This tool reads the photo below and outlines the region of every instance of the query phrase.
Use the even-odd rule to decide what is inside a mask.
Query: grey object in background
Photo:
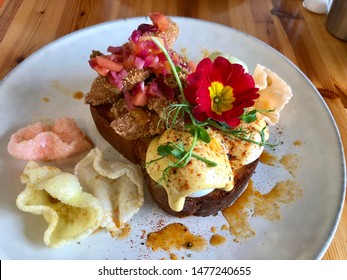
[[[333,1],[328,14],[326,23],[326,27],[329,32],[338,38],[347,41],[347,1],[345,0],[333,0]]]

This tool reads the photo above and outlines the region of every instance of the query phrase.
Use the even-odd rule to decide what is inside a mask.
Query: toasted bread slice
[[[153,199],[157,204],[158,206],[171,215],[178,217],[197,216],[207,216],[216,214],[233,203],[240,196],[247,186],[248,182],[255,171],[258,161],[257,160],[236,170],[234,180],[234,188],[228,192],[217,189],[206,195],[201,197],[187,197],[182,211],[178,212],[173,211],[170,207],[165,189],[157,185],[157,183],[151,179],[144,168],[143,169],[144,176],[146,179],[149,191]],[[144,165],[148,146],[151,141],[154,137],[144,137],[134,140],[129,140],[117,134],[111,126],[112,119],[108,116],[109,108],[106,106],[92,106],[91,104],[90,108],[93,119],[98,130],[105,139],[127,159],[136,164]]]

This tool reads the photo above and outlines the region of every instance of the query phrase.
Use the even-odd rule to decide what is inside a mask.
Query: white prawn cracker
[[[44,241],[47,246],[52,247],[60,247],[74,241],[79,241],[93,233],[100,225],[103,217],[103,212],[99,201],[90,194],[82,191],[82,188],[76,176],[66,173],[55,167],[47,166],[39,166],[35,161],[29,161],[26,166],[21,176],[21,182],[26,184],[24,191],[19,194],[16,200],[17,207],[23,211],[38,215],[42,215],[48,223],[48,227],[44,234]]]
[[[263,66],[258,64],[255,69],[253,76],[256,85],[259,89],[259,93],[260,97],[257,99],[255,101],[254,107],[258,110],[267,110],[272,111],[263,113],[265,121],[270,125],[274,125],[278,123],[280,117],[280,113],[285,106],[293,96],[291,88],[286,82],[275,73],[269,69]]]
[[[98,148],[94,148],[89,152],[87,156],[78,163],[75,168],[75,174],[79,179],[85,190],[94,195],[100,202],[104,212],[104,217],[100,227],[107,229],[113,237],[118,230],[122,229],[127,222],[138,212],[144,201],[144,195],[143,191],[144,181],[140,167],[134,164],[128,162],[120,156],[113,161],[108,161],[104,159],[102,151]]]

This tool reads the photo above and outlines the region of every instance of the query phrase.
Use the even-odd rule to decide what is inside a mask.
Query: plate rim
[[[342,166],[342,190],[337,214],[335,218],[334,226],[330,229],[329,238],[325,240],[324,245],[315,259],[321,259],[330,245],[339,225],[339,222],[345,205],[344,201],[346,196],[346,161],[343,144],[340,131],[335,119],[331,112],[331,111],[326,102],[312,82],[303,72],[302,70],[283,54],[268,44],[254,36],[245,32],[239,30],[227,25],[202,19],[179,16],[168,16],[177,21],[184,21],[188,22],[190,21],[201,22],[205,24],[213,25],[224,28],[230,29],[234,32],[238,33],[242,36],[246,36],[257,43],[269,49],[299,73],[310,86],[315,93],[315,97],[319,100],[325,111],[329,117],[330,122],[333,124],[337,139],[338,148],[341,154],[342,161],[338,163]],[[2,80],[0,80],[0,92],[9,78],[16,73],[17,69],[30,62],[35,56],[40,54],[54,45],[62,41],[67,40],[81,33],[88,32],[112,25],[116,24],[123,21],[129,21],[133,23],[146,21],[150,20],[148,16],[140,16],[136,17],[122,18],[108,21],[85,27],[64,35],[57,39],[48,43],[27,56],[24,61],[12,68]]]

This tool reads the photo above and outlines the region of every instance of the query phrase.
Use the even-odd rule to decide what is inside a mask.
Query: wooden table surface
[[[283,54],[298,66],[314,84],[326,102],[334,117],[341,134],[345,155],[347,154],[347,42],[337,39],[327,32],[325,28],[326,15],[320,15],[312,13],[304,9],[301,0],[203,0],[87,0],[0,0],[0,80],[4,78],[10,71],[34,52],[49,43],[67,34],[85,27],[112,20],[147,15],[151,12],[156,11],[166,15],[197,18],[226,25],[250,34],[268,44]],[[336,259],[347,259],[347,207],[344,208],[340,222],[334,238],[323,259],[329,260]]]

